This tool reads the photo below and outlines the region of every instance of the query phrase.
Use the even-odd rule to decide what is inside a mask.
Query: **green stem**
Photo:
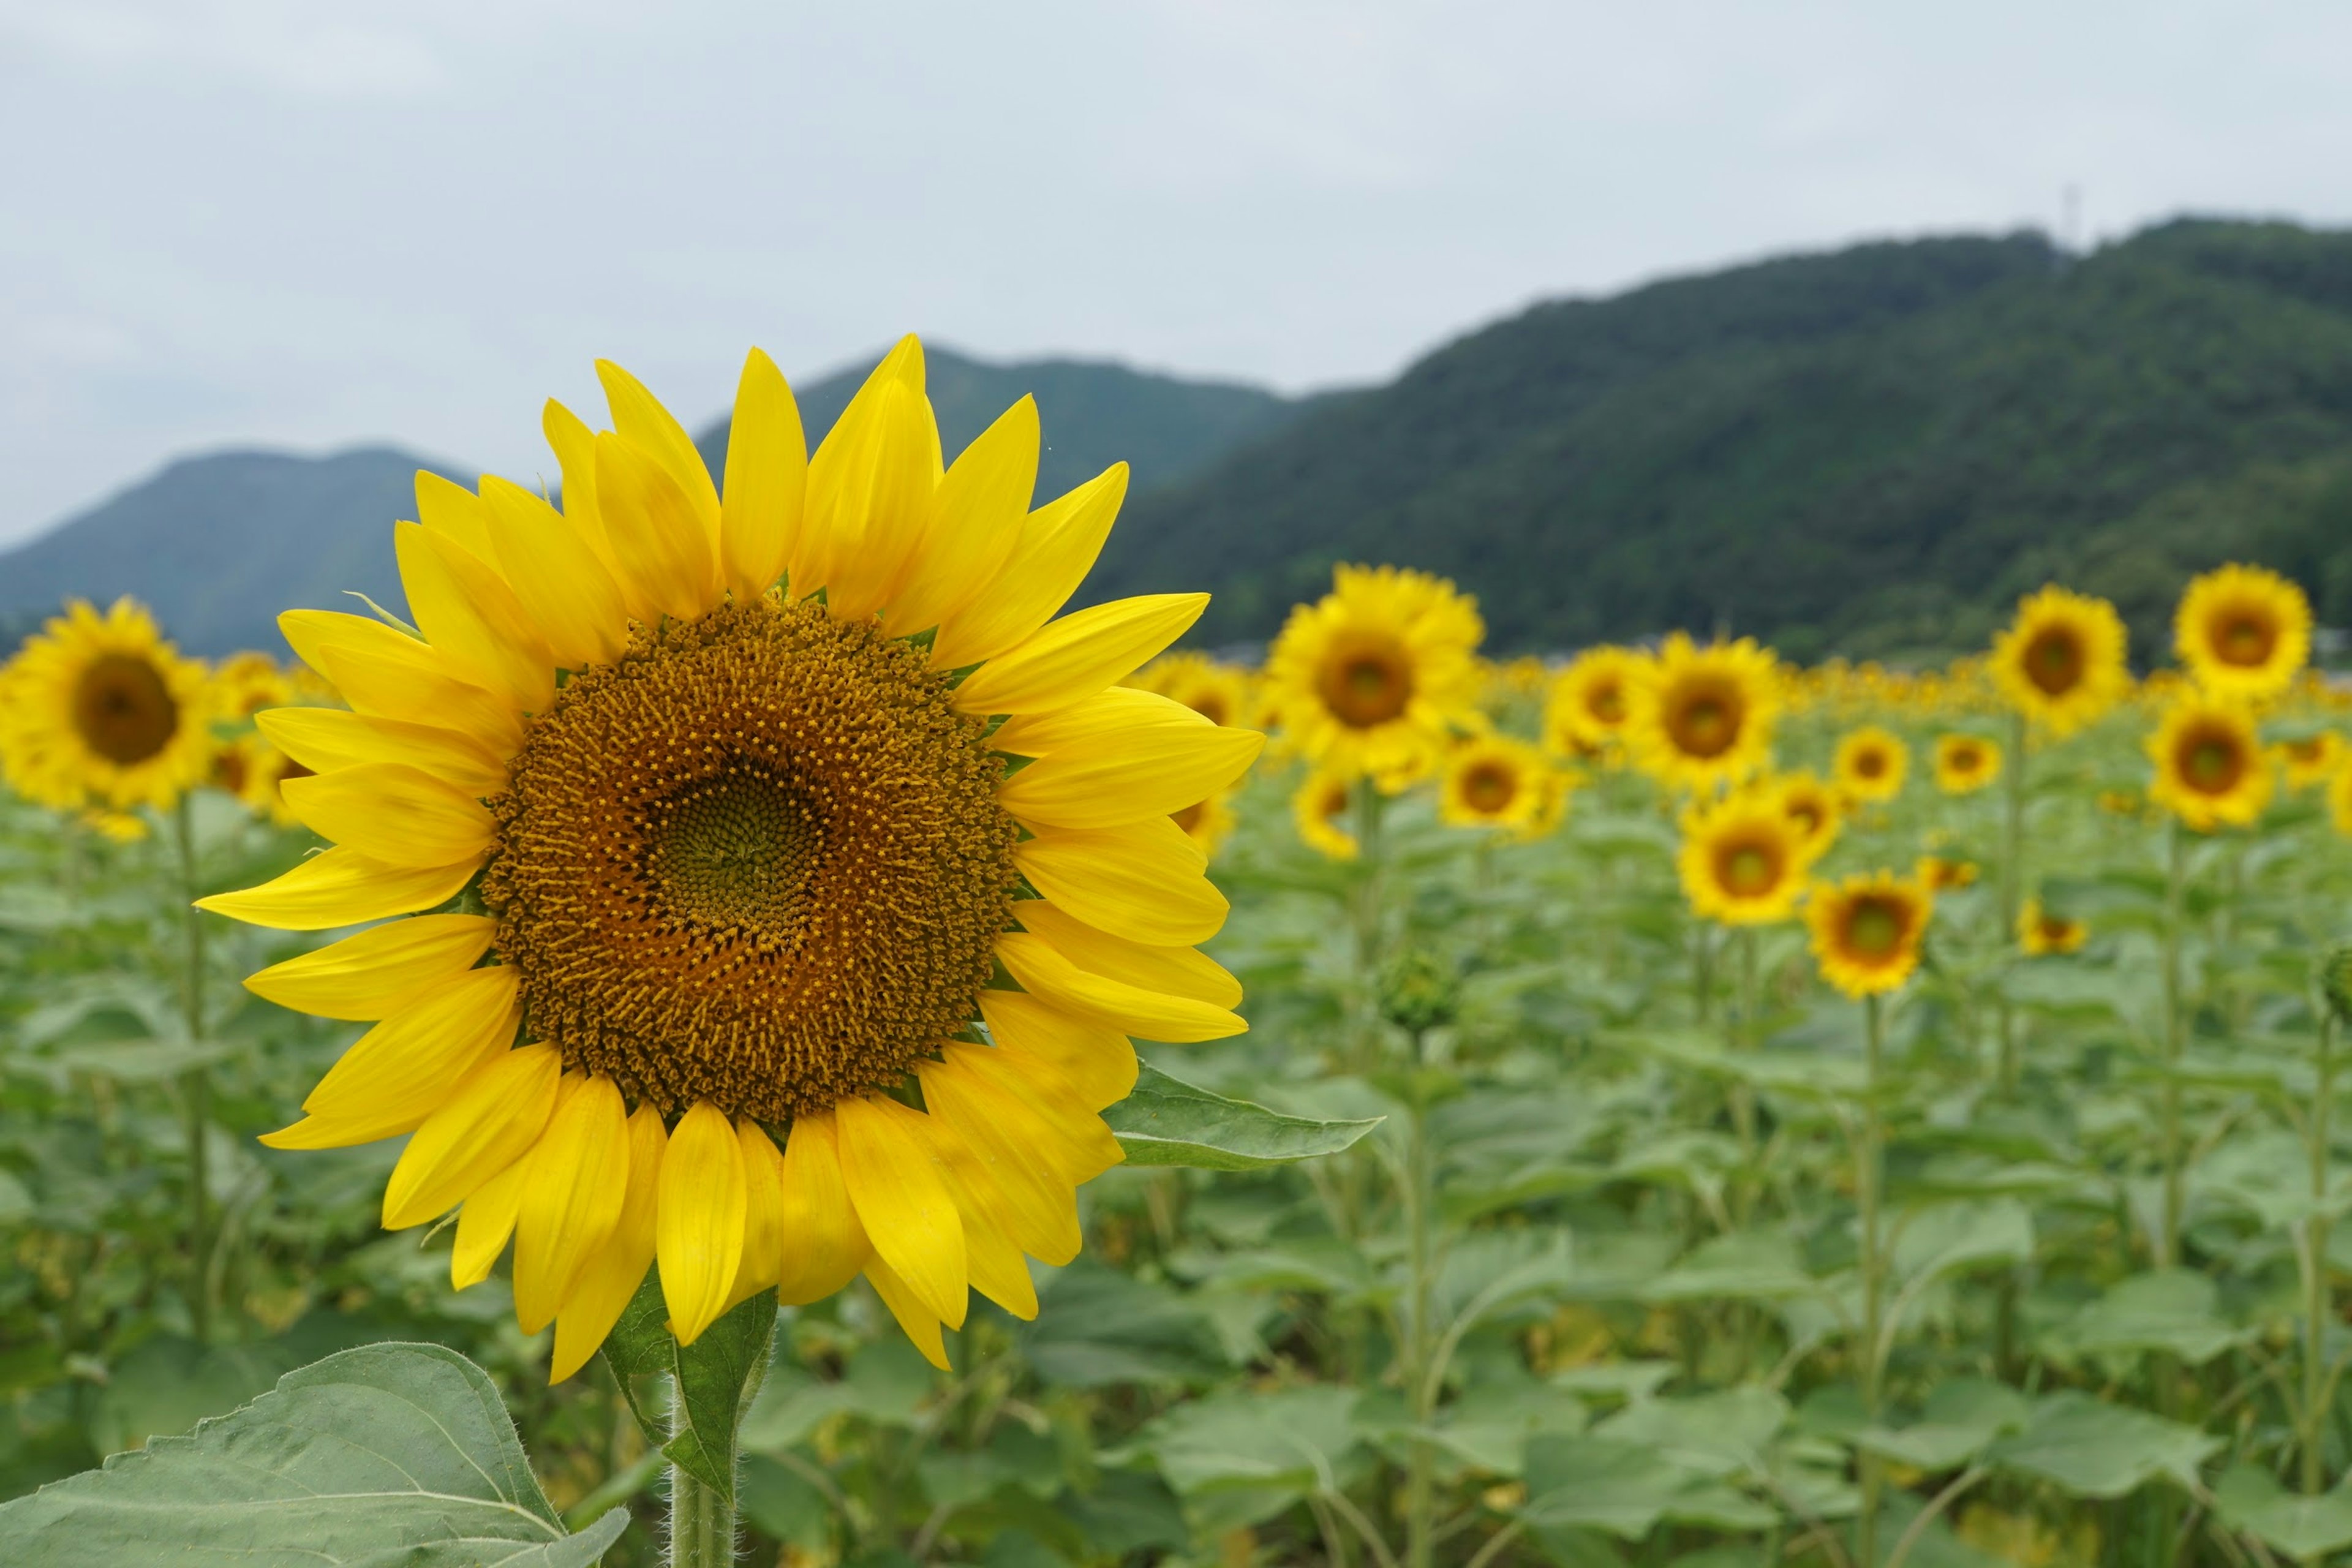
[[[1433,1187],[1425,1110],[1417,1087],[1411,1110],[1405,1200],[1408,1227],[1410,1302],[1406,1341],[1406,1384],[1414,1427],[1407,1484],[1407,1568],[1428,1568],[1432,1559],[1434,1451],[1427,1436],[1437,1398],[1436,1380],[1430,1375],[1433,1342],[1431,1328],[1434,1278],[1432,1215]],[[1420,1053],[1420,1037],[1415,1035],[1416,1058]]]
[[[1757,931],[1753,926],[1743,926],[1738,932],[1738,1019],[1736,1026],[1729,1031],[1732,1048],[1752,1052],[1761,1048],[1761,1030]],[[1754,1086],[1743,1078],[1735,1078],[1731,1087],[1731,1112],[1744,1163],[1754,1161],[1756,1150],[1755,1100]]]
[[[1881,1220],[1884,1130],[1879,1104],[1884,1040],[1883,1003],[1874,994],[1865,999],[1865,1066],[1862,1130],[1857,1150],[1856,1187],[1860,1226],[1859,1265],[1863,1292],[1861,1375],[1864,1410],[1867,1423],[1875,1426],[1882,1416],[1885,1359],[1882,1352],[1885,1280]],[[1874,1568],[1877,1562],[1876,1533],[1884,1482],[1883,1463],[1876,1455],[1864,1450],[1859,1462],[1862,1495],[1857,1540],[1857,1562],[1864,1568]]]
[[[2304,1492],[2315,1495],[2325,1489],[2323,1447],[2329,1402],[2325,1364],[2325,1327],[2330,1314],[2326,1254],[2331,1226],[2326,1210],[2331,1131],[2330,1126],[2335,1067],[2332,1052],[2336,1023],[2331,1006],[2322,1011],[2316,1065],[2316,1090],[2307,1123],[2312,1211],[2306,1222],[2305,1272],[2305,1316],[2303,1427],[2301,1435],[2301,1477]]]
[[[2004,797],[2001,845],[2000,944],[2013,957],[2022,899],[2027,724],[2021,713],[2011,714],[2009,757],[2003,773]],[[2013,1097],[2017,1091],[2021,1067],[2015,1016],[2004,985],[1998,995],[1999,1057],[1998,1085],[2004,1097]]]
[[[2178,1071],[2184,1039],[2180,953],[2185,866],[2185,846],[2178,820],[2167,820],[2165,912],[2162,942],[2163,1018],[2162,1059],[2166,1073],[2160,1092],[2160,1152],[2163,1185],[2161,1219],[2155,1263],[2164,1268],[2179,1263],[2184,1206],[2182,1095]]]
[[[670,1468],[670,1510],[669,1568],[730,1568],[736,1554],[736,1522],[731,1500],[678,1466]]]
[[[180,1085],[188,1160],[187,1247],[189,1263],[189,1304],[194,1335],[200,1343],[210,1340],[211,1307],[208,1271],[209,1226],[206,1131],[211,1115],[211,1089],[207,1068],[198,1064],[181,1074]],[[184,942],[184,1011],[187,1037],[192,1047],[201,1046],[205,1037],[205,942],[202,916],[193,904],[200,893],[190,796],[183,795],[175,811],[175,833],[182,885]]]
[[[1354,929],[1359,1016],[1353,1070],[1369,1072],[1377,1063],[1380,1034],[1378,996],[1383,931],[1384,871],[1381,826],[1384,801],[1377,785],[1368,777],[1358,781],[1355,806],[1359,850],[1351,913]]]

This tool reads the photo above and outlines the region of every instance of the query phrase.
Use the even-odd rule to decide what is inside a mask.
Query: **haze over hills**
[[[352,589],[400,608],[390,523],[415,515],[414,476],[420,467],[471,483],[473,468],[378,446],[315,457],[241,449],[185,458],[0,557],[0,647],[10,647],[70,595],[105,602],[127,592],[149,603],[184,650],[211,656],[249,647],[282,649],[273,617],[287,607],[356,608]],[[1040,494],[1058,493],[1122,458],[1132,464],[1137,491],[1180,479],[1237,444],[1277,427],[1307,403],[1237,384],[1186,380],[1103,363],[1051,360],[994,365],[929,346],[927,375],[948,451],[956,451],[1025,392],[1036,395],[1049,444],[1040,461]],[[795,390],[812,443],[831,426],[866,374],[863,366],[824,376]],[[715,472],[723,470],[727,425],[722,417],[698,439]]]

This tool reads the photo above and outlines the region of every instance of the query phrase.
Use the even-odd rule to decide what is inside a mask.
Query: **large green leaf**
[[[1150,1453],[1171,1489],[1181,1495],[1229,1488],[1278,1489],[1295,1494],[1330,1489],[1341,1460],[1357,1444],[1352,1417],[1360,1395],[1349,1388],[1309,1385],[1256,1394],[1237,1390],[1175,1408],[1150,1423],[1139,1436],[1136,1447]]]
[[[1202,1312],[1165,1289],[1080,1259],[1055,1276],[1041,1293],[1041,1311],[1021,1332],[1022,1347],[1032,1365],[1051,1383],[1076,1387],[1096,1387],[1116,1383],[1206,1380],[1225,1370],[1225,1358],[1214,1325]]]
[[[756,1394],[772,1350],[777,1302],[773,1292],[761,1292],[741,1302],[704,1331],[692,1346],[678,1346],[670,1331],[657,1269],[650,1270],[601,1349],[647,1439],[698,1479],[731,1500],[735,1482],[728,1457],[735,1451],[737,1427]],[[633,1383],[639,1375],[667,1375],[672,1390],[672,1431],[666,1435]]]
[[[2166,1269],[2137,1275],[2117,1283],[2101,1300],[2087,1306],[2052,1336],[2052,1349],[2076,1354],[2128,1355],[2149,1352],[2169,1352],[2189,1366],[2200,1365],[2253,1336],[2221,1317],[2219,1287],[2207,1276],[2187,1269]]]
[[[1175,1166],[1229,1171],[1255,1170],[1335,1153],[1349,1148],[1381,1120],[1325,1121],[1280,1114],[1248,1101],[1229,1100],[1181,1081],[1143,1063],[1133,1093],[1102,1113],[1125,1152],[1128,1164],[1139,1166]]]
[[[1984,1455],[1988,1463],[2048,1481],[2072,1495],[2100,1499],[2117,1498],[2157,1478],[2169,1479],[2188,1490],[2197,1487],[2199,1466],[2224,1445],[2222,1439],[2138,1410],[2109,1404],[2077,1391],[2064,1391],[2041,1401],[2022,1431],[1996,1442]]]
[[[626,1527],[627,1512],[616,1507],[579,1535],[569,1535],[540,1489],[494,1385],[474,1363],[441,1346],[390,1343],[353,1349],[287,1374],[268,1394],[184,1436],[163,1438],[0,1508],[0,1559],[15,1568],[214,1568],[231,1562],[242,1568],[588,1568]]]
[[[2340,1489],[2310,1496],[2286,1492],[2269,1472],[2240,1465],[2226,1472],[2212,1489],[2218,1511],[2225,1524],[2255,1535],[2269,1545],[2298,1559],[2314,1560],[2352,1544],[2352,1497]]]

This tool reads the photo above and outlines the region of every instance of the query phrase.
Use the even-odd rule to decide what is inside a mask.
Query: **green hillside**
[[[413,475],[422,466],[470,482],[475,470],[388,447],[370,447],[313,458],[275,452],[231,451],[184,459],[0,557],[0,648],[10,647],[69,595],[106,601],[128,592],[149,603],[185,649],[212,656],[245,647],[279,647],[274,616],[289,606],[351,608],[348,588],[398,605],[390,523],[414,514]],[[934,348],[928,356],[931,389],[950,450],[957,449],[1025,391],[1036,395],[1050,446],[1041,464],[1040,489],[1064,489],[1123,458],[1133,465],[1138,490],[1181,479],[1236,444],[1276,428],[1303,405],[1255,387],[1144,374],[1115,364],[1057,360],[994,365]],[[797,391],[813,441],[828,429],[865,374],[863,366],[814,381]],[[724,465],[724,421],[701,438],[717,468]]]
[[[1757,632],[1798,656],[1952,649],[1979,644],[2015,594],[2053,575],[2117,596],[2133,618],[2137,652],[2160,652],[2164,615],[2186,574],[2232,555],[2268,560],[2303,578],[2328,624],[2352,624],[2352,237],[2281,226],[2183,221],[2072,261],[2034,236],[1870,245],[1662,283],[1607,300],[1549,302],[1439,349],[1388,385],[1333,400],[1182,485],[1135,500],[1087,591],[1097,597],[1204,579],[1220,595],[1197,636],[1208,643],[1268,636],[1294,599],[1319,591],[1334,559],[1386,560],[1443,571],[1478,594],[1500,647],[1559,647],[1683,626]]]

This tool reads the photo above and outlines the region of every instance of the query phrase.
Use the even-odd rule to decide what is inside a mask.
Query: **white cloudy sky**
[[[909,328],[991,356],[1069,352],[1298,386],[1383,376],[1439,339],[1531,300],[1857,237],[2055,224],[2064,187],[2078,184],[2093,238],[2187,208],[2347,222],[2352,163],[2352,9],[2325,5],[1749,3],[1746,0],[1125,0],[1125,4],[575,0],[0,0],[0,542],[24,535],[186,451],[234,441],[320,448],[383,438],[488,467],[534,472],[540,399],[587,396],[592,356],[620,358],[696,420],[719,409],[750,342],[796,373],[828,368]]]

